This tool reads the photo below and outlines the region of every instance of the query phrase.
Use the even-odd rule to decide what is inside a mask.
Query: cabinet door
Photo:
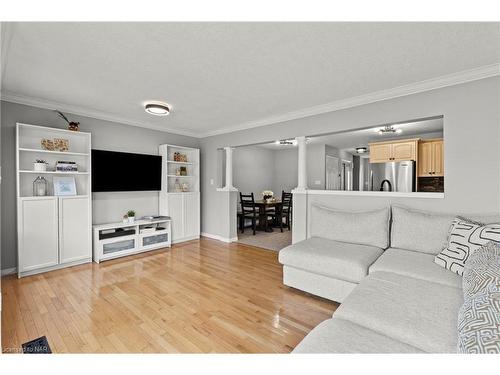
[[[171,236],[173,242],[184,237],[184,226],[183,199],[184,194],[178,193],[180,194],[168,194],[168,211],[167,215],[171,217]]]
[[[184,194],[184,210],[185,214],[184,233],[184,237],[192,237],[199,236],[200,232],[200,227],[199,204],[199,193],[195,193],[191,194]]]
[[[444,176],[444,150],[443,141],[437,141],[432,143],[433,163],[433,176]]]
[[[416,160],[416,156],[415,141],[410,142],[392,143],[392,154],[391,156],[393,161]]]
[[[89,197],[61,197],[59,200],[59,259],[60,263],[67,263],[85,259],[91,258],[92,254],[91,239],[91,222],[89,204]]]
[[[433,146],[431,142],[421,142],[419,145],[418,169],[418,177],[432,176],[433,168],[433,156],[432,158],[433,150]]]
[[[390,144],[371,144],[369,148],[370,154],[370,162],[373,163],[377,163],[386,162],[390,161],[392,156],[391,157],[392,145]]]
[[[26,199],[21,199],[19,205],[20,205],[18,222],[19,226],[19,272],[25,272],[51,266],[58,265],[58,223],[57,198]]]

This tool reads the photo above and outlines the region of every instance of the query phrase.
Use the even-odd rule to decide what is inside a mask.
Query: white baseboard
[[[1,276],[5,276],[9,275],[14,274],[17,272],[17,268],[15,267],[11,268],[9,268],[3,269],[1,271]]]
[[[203,233],[202,231],[201,236],[217,240],[223,242],[228,243],[237,242],[238,238],[237,237],[231,238],[226,238],[219,235],[212,234],[204,232]]]

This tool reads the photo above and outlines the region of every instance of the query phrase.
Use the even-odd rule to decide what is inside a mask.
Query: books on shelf
[[[76,172],[78,171],[78,167],[76,163],[71,161],[57,161],[56,164],[56,171],[61,172]]]

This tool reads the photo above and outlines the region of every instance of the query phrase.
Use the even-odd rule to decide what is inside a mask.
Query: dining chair
[[[280,219],[280,228],[282,233],[283,231],[283,218],[285,218],[285,223],[288,230],[291,230],[291,227],[290,222],[291,224],[292,204],[293,194],[288,192],[282,191],[282,195],[281,202],[282,200]]]
[[[241,233],[244,233],[244,227],[245,219],[252,219],[252,225],[253,235],[257,234],[256,233],[256,224],[258,216],[258,211],[255,204],[255,201],[253,192],[249,194],[244,194],[240,192],[241,217],[240,223],[242,223],[240,230],[241,230]]]

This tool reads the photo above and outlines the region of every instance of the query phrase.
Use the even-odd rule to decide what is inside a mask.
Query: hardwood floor
[[[162,250],[96,264],[88,264],[19,279],[14,276],[2,277],[2,343],[4,352],[16,352],[22,343],[46,335],[53,352],[88,352],[225,353],[279,353],[291,351],[304,336],[321,321],[329,318],[338,305],[282,285],[282,269],[277,260],[277,253],[237,243],[228,244],[204,238],[200,240],[172,246],[171,250]]]

